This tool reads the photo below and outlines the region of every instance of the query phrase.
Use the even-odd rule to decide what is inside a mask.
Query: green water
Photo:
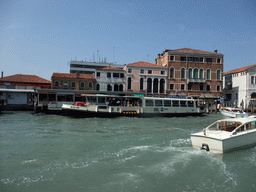
[[[202,117],[156,118],[135,118],[123,117],[110,119],[106,118],[75,118],[53,115],[34,115],[29,112],[13,112],[0,115],[0,145],[1,149],[0,156],[0,191],[23,192],[42,192],[109,191],[113,192],[132,191],[230,191],[256,191],[256,161],[256,147],[223,155],[216,155],[192,148],[190,134],[201,130],[215,120],[223,118],[220,114],[210,114]]]

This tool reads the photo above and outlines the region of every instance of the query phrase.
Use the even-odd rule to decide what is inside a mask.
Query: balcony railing
[[[187,83],[204,83],[207,81],[205,79],[201,78],[188,78],[187,81]]]

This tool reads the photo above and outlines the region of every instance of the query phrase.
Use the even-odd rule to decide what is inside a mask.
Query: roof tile
[[[256,66],[256,64],[255,64],[253,65],[252,65],[240,68],[229,71],[223,74],[224,75],[237,73],[245,71],[248,69]]]
[[[159,66],[155,64],[143,61],[139,61],[139,62],[132,63],[127,65],[127,66],[131,66],[146,67],[151,67],[164,68],[164,67]]]
[[[1,78],[0,79],[1,82],[11,82],[28,83],[34,83],[47,84],[51,84],[51,81],[45,79],[37,76],[35,75],[30,75],[18,74],[14,74],[16,75],[8,76]]]
[[[77,74],[76,73],[72,74],[74,73],[53,73],[52,77],[59,78],[66,78],[75,79],[77,78]],[[79,74],[79,78],[82,79],[94,79],[94,74]]]

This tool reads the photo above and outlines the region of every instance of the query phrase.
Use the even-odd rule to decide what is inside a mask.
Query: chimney
[[[80,71],[77,71],[76,74],[77,75],[77,79],[79,79],[80,75]]]
[[[215,52],[216,54],[218,50],[217,49],[213,51]]]
[[[3,78],[3,70],[1,73],[1,78]]]

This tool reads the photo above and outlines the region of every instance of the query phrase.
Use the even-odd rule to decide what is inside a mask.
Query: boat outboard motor
[[[208,144],[202,144],[201,150],[204,150],[209,151],[209,147]]]

